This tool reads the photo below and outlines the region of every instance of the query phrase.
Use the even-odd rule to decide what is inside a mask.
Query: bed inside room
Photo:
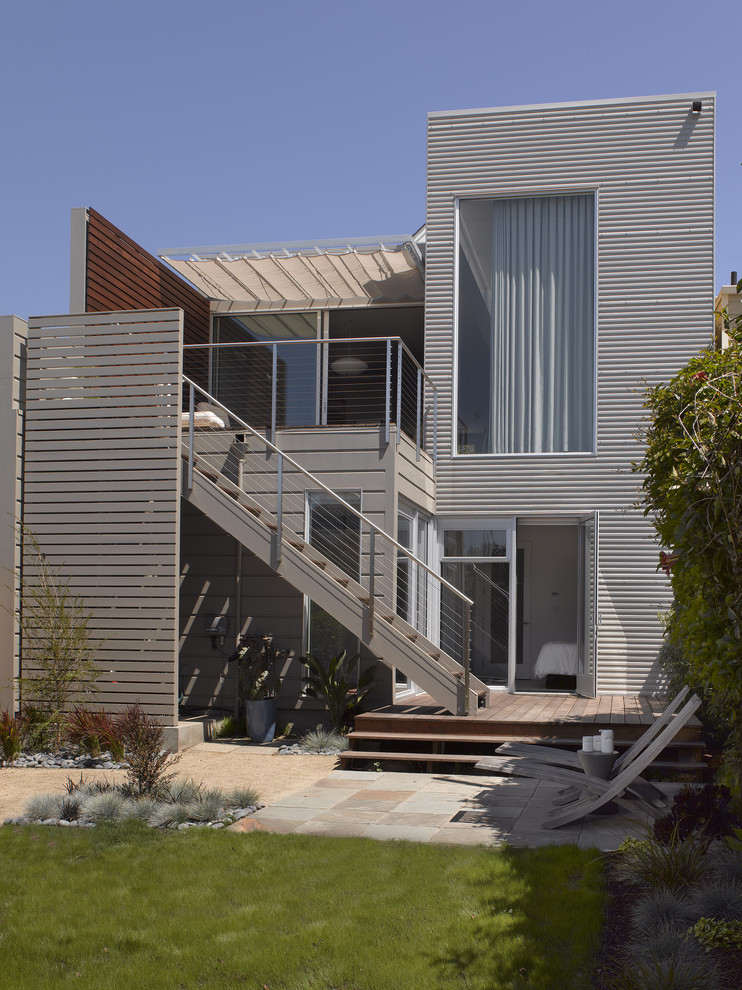
[[[578,586],[578,527],[575,521],[552,523],[523,523],[519,519],[517,533],[518,580],[517,624],[518,638],[516,673],[516,691],[544,691],[573,692],[576,686],[577,658]]]

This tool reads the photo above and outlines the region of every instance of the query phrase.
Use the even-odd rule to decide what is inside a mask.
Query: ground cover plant
[[[627,840],[610,860],[609,879],[611,902],[606,938],[613,939],[606,962],[607,980],[602,985],[613,990],[739,990],[742,965],[742,855],[737,838],[713,839],[699,830],[682,836],[677,825],[669,837],[648,831],[644,840]]]
[[[256,832],[247,835],[191,829],[184,833],[149,830],[136,821],[84,831],[0,828],[0,861],[4,863],[4,882],[0,892],[0,950],[4,972],[15,990],[67,985],[98,990],[131,985],[135,976],[147,990],[245,987],[249,990],[439,990],[590,989],[600,931],[603,898],[598,855],[571,847],[517,850],[278,835]]]

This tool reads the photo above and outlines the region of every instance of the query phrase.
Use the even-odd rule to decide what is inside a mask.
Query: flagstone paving
[[[250,819],[266,830],[274,832],[393,839],[466,845],[508,843],[514,846],[537,846],[572,843],[584,848],[615,849],[627,835],[641,836],[644,825],[623,814],[595,815],[557,830],[542,828],[559,785],[539,781],[492,776],[470,776],[364,771],[336,771],[330,776],[276,801],[258,812]],[[670,793],[674,785],[665,785]]]

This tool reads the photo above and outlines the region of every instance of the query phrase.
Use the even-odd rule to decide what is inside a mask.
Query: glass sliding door
[[[490,686],[508,686],[511,661],[511,565],[512,529],[509,524],[502,529],[468,521],[446,524],[443,533],[442,577],[472,600],[470,635],[471,672]],[[463,605],[455,595],[444,588],[441,595],[441,647],[462,662],[456,629],[463,627],[464,618]]]
[[[430,604],[432,593],[430,575],[406,555],[398,551],[396,574],[396,613],[425,636],[431,639],[430,618]],[[412,552],[422,563],[429,564],[431,527],[430,519],[413,506],[400,505],[398,512],[397,539],[401,545]],[[416,685],[397,669],[395,676],[396,694],[416,691]]]
[[[598,549],[599,517],[598,511],[579,520],[578,579],[578,668],[576,682],[577,693],[586,697],[596,697],[596,687],[597,628],[598,624],[597,602]]]

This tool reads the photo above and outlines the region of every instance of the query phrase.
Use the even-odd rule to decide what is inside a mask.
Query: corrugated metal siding
[[[98,701],[108,709],[139,700],[145,709],[172,725],[177,718],[176,669],[178,622],[177,582],[180,487],[180,388],[183,318],[179,310],[39,318],[30,320],[27,365],[24,497],[24,523],[34,531],[51,565],[59,570],[90,612],[92,637],[103,641],[96,655],[101,668]]]
[[[685,96],[595,104],[438,114],[429,118],[426,286],[426,368],[439,389],[438,511],[476,514],[581,513],[601,509],[599,583],[598,690],[650,691],[656,683],[652,663],[661,637],[656,613],[667,605],[666,583],[655,574],[657,555],[649,525],[632,506],[637,496],[637,481],[628,464],[642,455],[636,434],[643,416],[642,397],[646,382],[665,380],[710,340],[713,307],[714,99],[710,94]],[[455,199],[461,197],[543,194],[580,189],[597,191],[598,313],[597,456],[456,457],[451,456],[454,349]],[[690,113],[692,98],[704,101],[700,117]]]

